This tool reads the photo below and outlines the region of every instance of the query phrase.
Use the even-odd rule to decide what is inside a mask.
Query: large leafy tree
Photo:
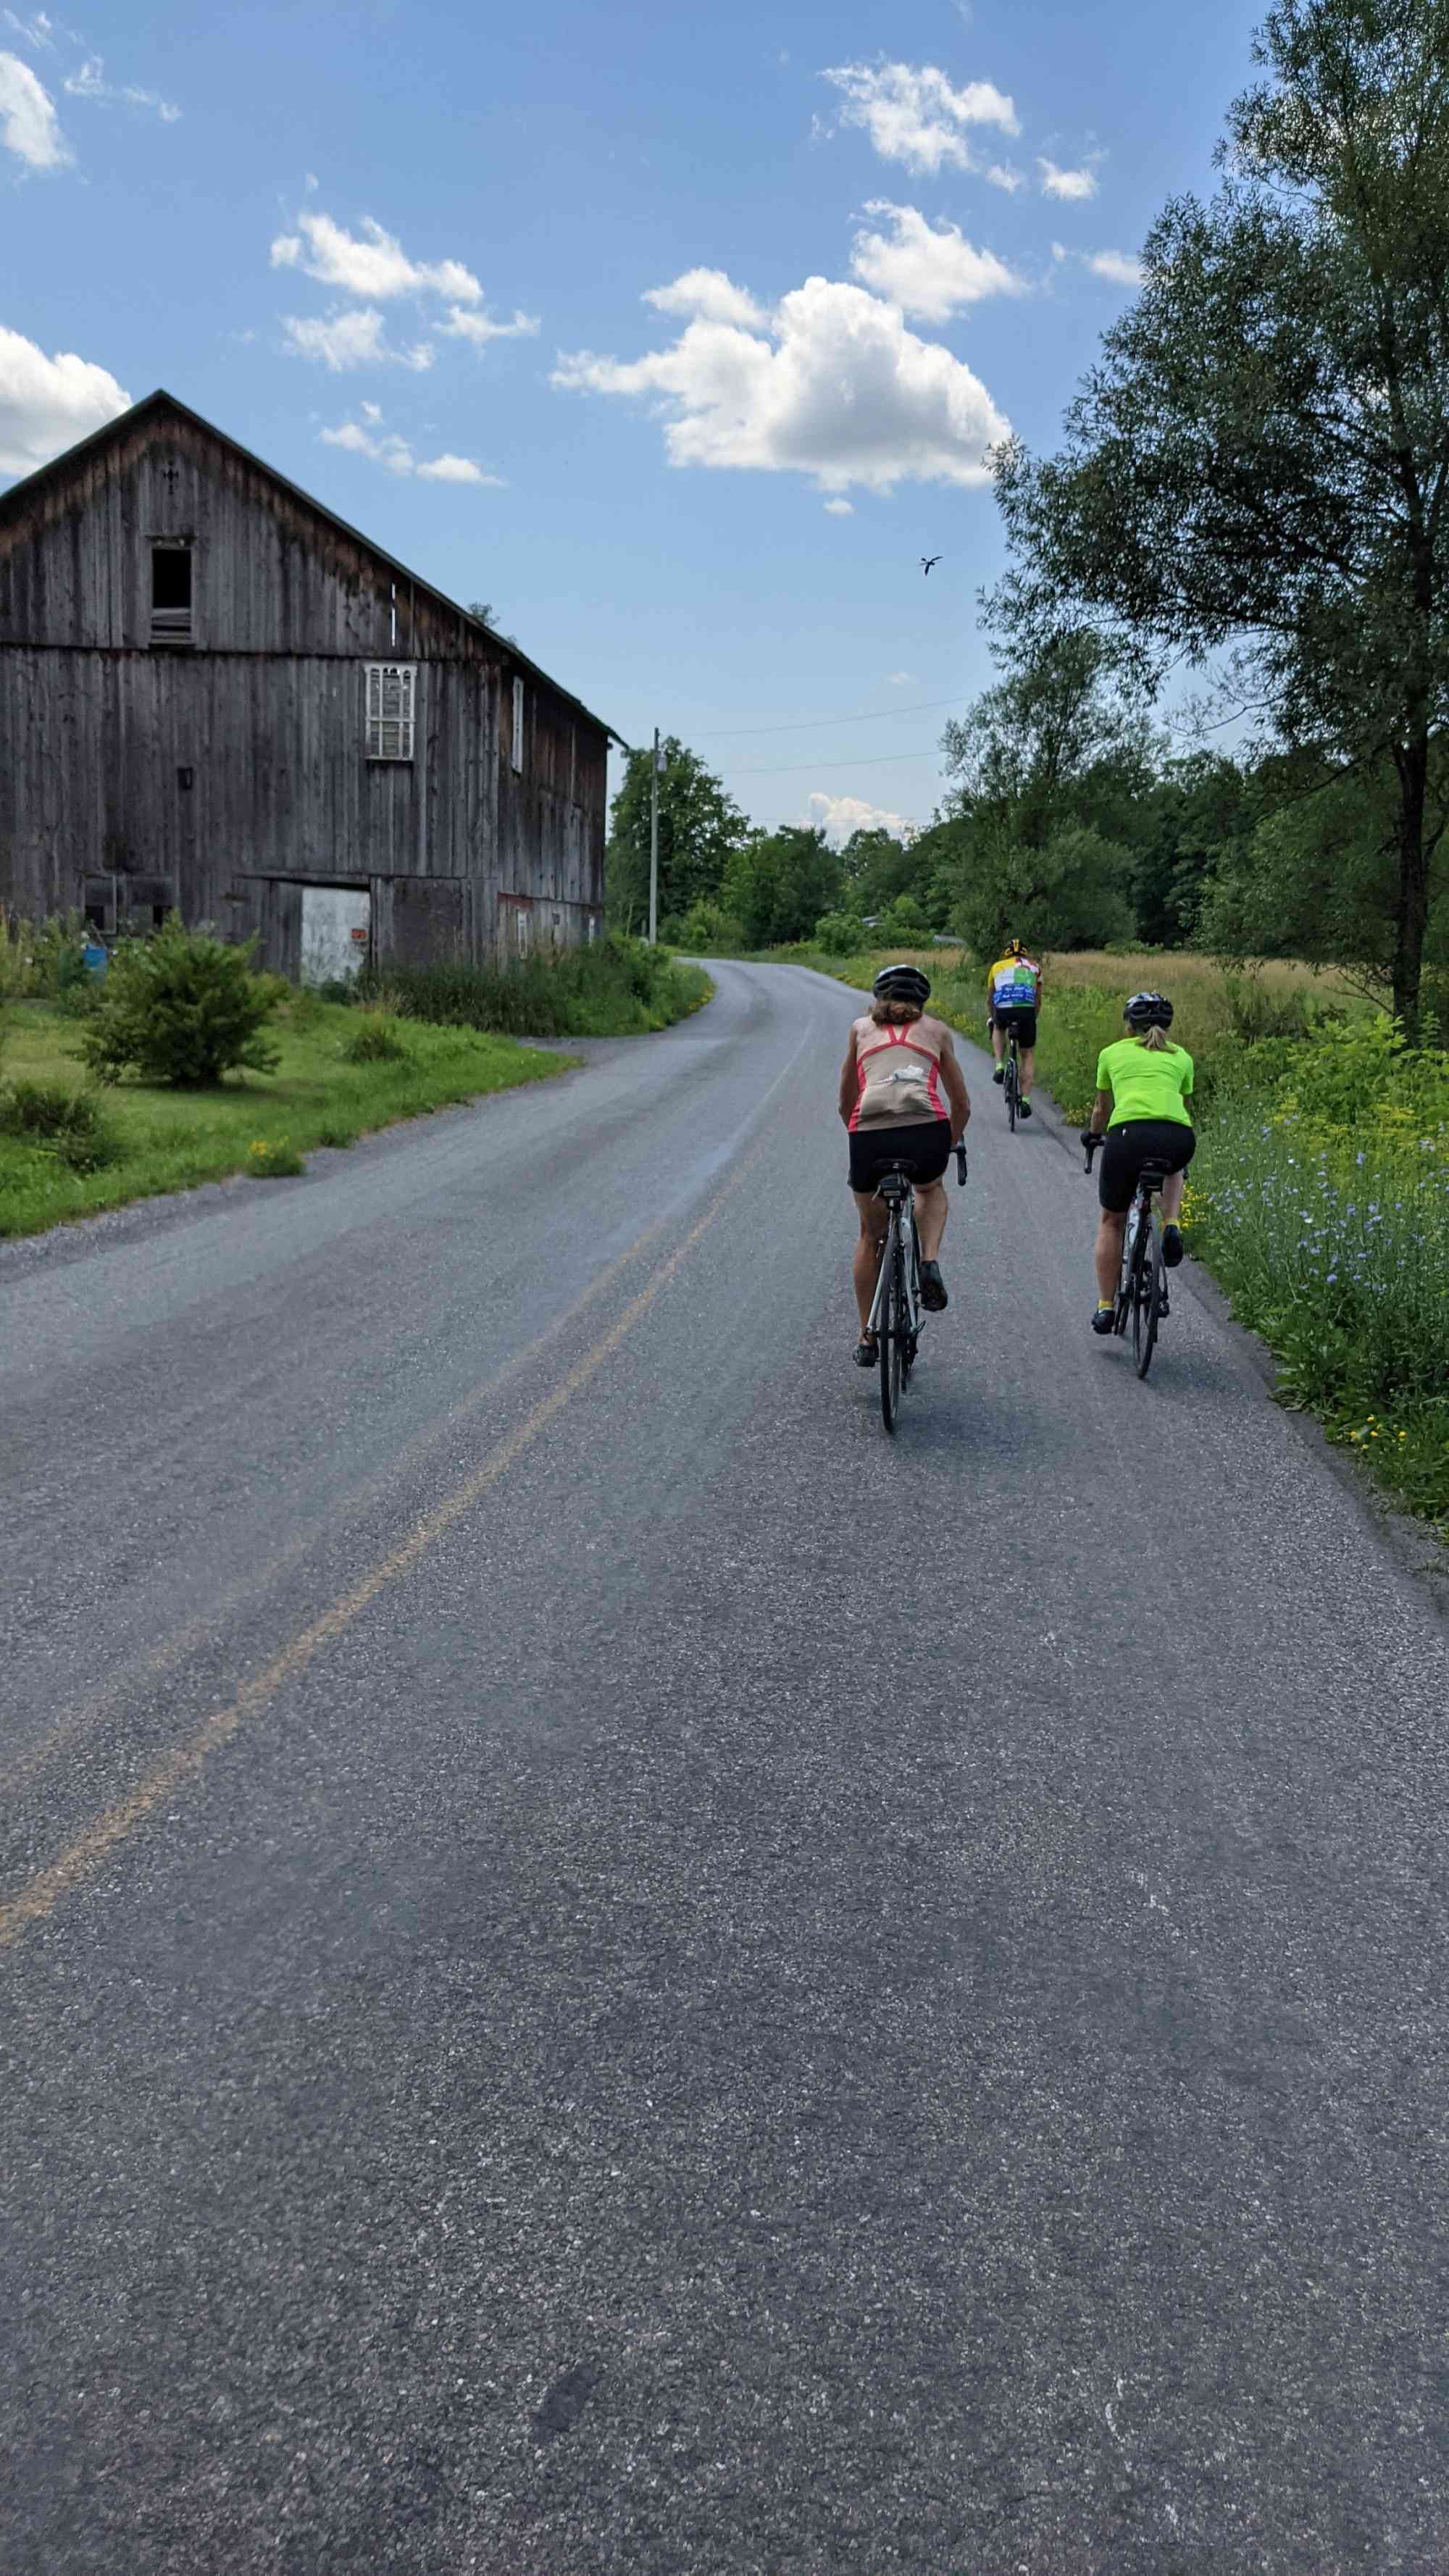
[[[810,938],[820,917],[833,912],[840,899],[844,872],[839,854],[828,846],[821,829],[789,826],[772,834],[755,833],[729,860],[720,896],[726,913],[740,923],[751,948]]]
[[[951,786],[946,809],[955,826],[957,873],[952,919],[975,948],[993,953],[1012,932],[1033,945],[1078,947],[1130,935],[1134,923],[1127,891],[1132,859],[1121,835],[1154,782],[1150,728],[1115,684],[1113,653],[1089,628],[1031,624],[1019,617],[997,638],[1004,679],[946,728],[941,749]]]
[[[1188,196],[1169,204],[1145,244],[1143,292],[1114,329],[1067,416],[1062,453],[1038,463],[1012,442],[997,457],[997,487],[1015,557],[1000,605],[1024,631],[1064,614],[1088,614],[1158,674],[1170,661],[1234,649],[1245,697],[1280,742],[1342,765],[1393,776],[1391,900],[1393,1002],[1408,1025],[1418,1021],[1432,862],[1448,812],[1430,749],[1449,702],[1449,0],[1279,0],[1254,46],[1262,77],[1231,108],[1220,160],[1226,183],[1208,207]]]
[[[660,744],[658,909],[660,920],[679,920],[696,901],[716,902],[728,861],[749,835],[748,821],[715,775],[677,737],[669,736]],[[610,914],[622,927],[639,931],[648,924],[652,749],[631,750],[613,808],[606,862],[606,885]]]

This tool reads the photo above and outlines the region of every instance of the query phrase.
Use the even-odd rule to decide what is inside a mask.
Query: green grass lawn
[[[23,1235],[125,1203],[241,1173],[295,1169],[297,1159],[316,1146],[348,1146],[360,1135],[441,1107],[562,1073],[579,1059],[530,1048],[508,1037],[461,1027],[394,1023],[404,1052],[394,1060],[351,1062],[342,1052],[371,1015],[299,994],[271,1023],[282,1053],[275,1074],[234,1076],[203,1093],[148,1086],[129,1080],[94,1091],[74,1055],[81,1023],[47,1003],[12,1002],[4,1013],[0,1083],[60,1083],[98,1099],[112,1152],[102,1168],[83,1174],[71,1171],[39,1142],[0,1133],[0,1237]]]

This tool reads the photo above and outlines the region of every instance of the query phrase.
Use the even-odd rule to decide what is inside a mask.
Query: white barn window
[[[511,761],[513,770],[519,773],[523,771],[524,717],[525,692],[523,679],[515,676],[512,686],[512,726]]]
[[[366,747],[368,759],[411,761],[414,755],[416,692],[416,665],[376,661],[366,665]]]

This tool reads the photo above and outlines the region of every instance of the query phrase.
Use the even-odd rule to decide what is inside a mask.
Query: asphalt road
[[[1429,1585],[1185,1274],[1150,1382],[1087,1332],[1094,1192],[1045,1121],[1011,1139],[975,1056],[971,1184],[951,1194],[947,1315],[931,1323],[894,1446],[851,1356],[850,1207],[832,1098],[851,998],[799,970],[720,967],[716,1002],[666,1037],[595,1049],[587,1071],[316,1161],[305,1180],[206,1191],[0,1256],[3,1572],[0,1752],[0,2568],[6,2576],[595,2576],[1218,2576],[1443,2576],[1449,2562],[1445,1832],[1449,1655]]]

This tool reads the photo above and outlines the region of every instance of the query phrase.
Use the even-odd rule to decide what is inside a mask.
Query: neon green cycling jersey
[[[1113,1107],[1108,1129],[1136,1120],[1162,1120],[1191,1126],[1192,1122],[1185,1100],[1193,1091],[1193,1060],[1189,1052],[1169,1042],[1163,1049],[1148,1049],[1130,1037],[1105,1048],[1100,1055],[1096,1074],[1097,1089],[1112,1094]]]

